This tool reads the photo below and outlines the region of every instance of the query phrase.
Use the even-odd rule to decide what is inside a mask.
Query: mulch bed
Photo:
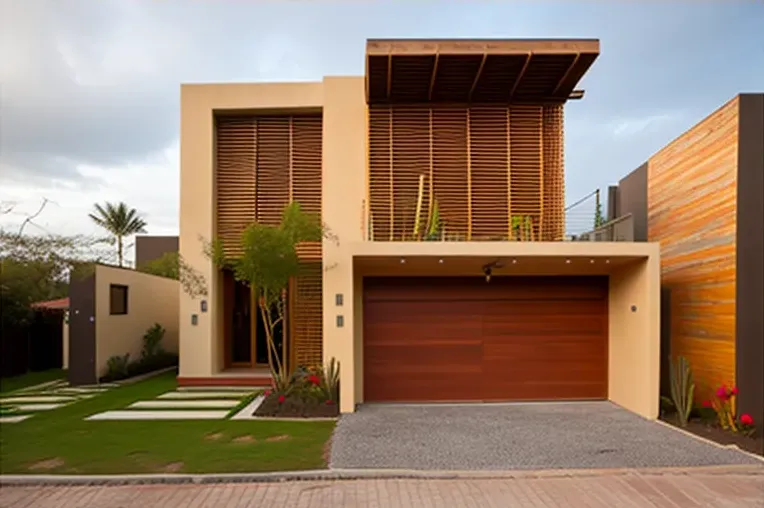
[[[764,456],[764,436],[759,432],[753,436],[748,436],[728,431],[721,428],[717,425],[697,420],[690,420],[687,426],[682,429],[697,435],[723,445],[735,445],[742,450]],[[662,417],[662,420],[672,425],[679,427],[675,418],[671,415]]]
[[[274,417],[323,418],[339,416],[339,409],[336,403],[329,404],[313,399],[303,399],[296,397],[289,397],[282,403],[278,403],[279,396],[275,393],[268,395],[254,413],[255,416]]]

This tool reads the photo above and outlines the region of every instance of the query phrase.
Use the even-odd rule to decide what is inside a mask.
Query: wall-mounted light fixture
[[[594,258],[593,260],[592,258],[590,261],[591,264],[594,264],[595,262]]]
[[[200,310],[202,313],[206,313],[208,308],[207,301],[205,300],[201,300],[200,305]]]
[[[483,270],[485,277],[486,283],[489,283],[492,275],[492,268],[489,266],[487,266],[483,268]]]
[[[517,259],[513,259],[512,262],[513,264],[517,264]]]
[[[438,260],[439,264],[443,264],[444,262],[444,261],[442,258]]]
[[[338,306],[342,306],[343,304],[343,294],[339,294],[339,293],[335,295],[335,305]]]
[[[638,311],[637,310],[637,306],[636,305],[632,305],[631,307],[631,311],[634,312]]]
[[[570,259],[566,259],[566,264],[570,264],[571,262],[571,260]]]
[[[401,258],[400,261],[401,264],[405,264],[406,262],[405,258]]]
[[[194,327],[195,326],[198,324],[198,315],[196,314],[192,314],[191,317],[191,323]]]
[[[337,328],[342,328],[344,325],[344,319],[343,315],[337,315],[336,318],[336,324]]]

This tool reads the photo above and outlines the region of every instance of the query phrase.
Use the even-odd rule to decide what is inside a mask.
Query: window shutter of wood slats
[[[412,238],[415,219],[420,174],[426,177],[420,221],[424,224],[433,199],[437,199],[440,214],[445,223],[445,238],[452,240],[490,240],[511,238],[512,216],[530,217],[533,222],[533,240],[561,240],[564,227],[564,183],[562,149],[562,106],[514,105],[447,105],[373,105],[369,107],[369,200],[370,226],[373,239],[377,241],[398,241]]]
[[[304,211],[322,216],[322,118],[320,114],[306,115],[254,116],[219,117],[216,122],[216,196],[217,234],[228,256],[240,253],[239,241],[245,228],[255,220],[265,224],[279,225],[284,207],[291,201],[299,201]],[[298,245],[297,252],[306,267],[304,276],[298,277],[292,286],[290,325],[292,340],[292,355],[299,364],[314,365],[322,361],[322,284],[321,241]]]

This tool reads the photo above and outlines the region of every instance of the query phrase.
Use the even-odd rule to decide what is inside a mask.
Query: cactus
[[[679,356],[675,362],[671,362],[670,370],[671,378],[671,397],[677,412],[678,422],[682,428],[687,425],[692,409],[694,396],[695,386],[689,363],[685,357]]]

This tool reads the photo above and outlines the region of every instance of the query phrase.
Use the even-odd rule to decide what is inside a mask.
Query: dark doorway
[[[240,281],[236,281],[234,287],[233,320],[232,333],[232,356],[231,361],[234,366],[250,366],[252,362],[252,314],[251,289]]]

